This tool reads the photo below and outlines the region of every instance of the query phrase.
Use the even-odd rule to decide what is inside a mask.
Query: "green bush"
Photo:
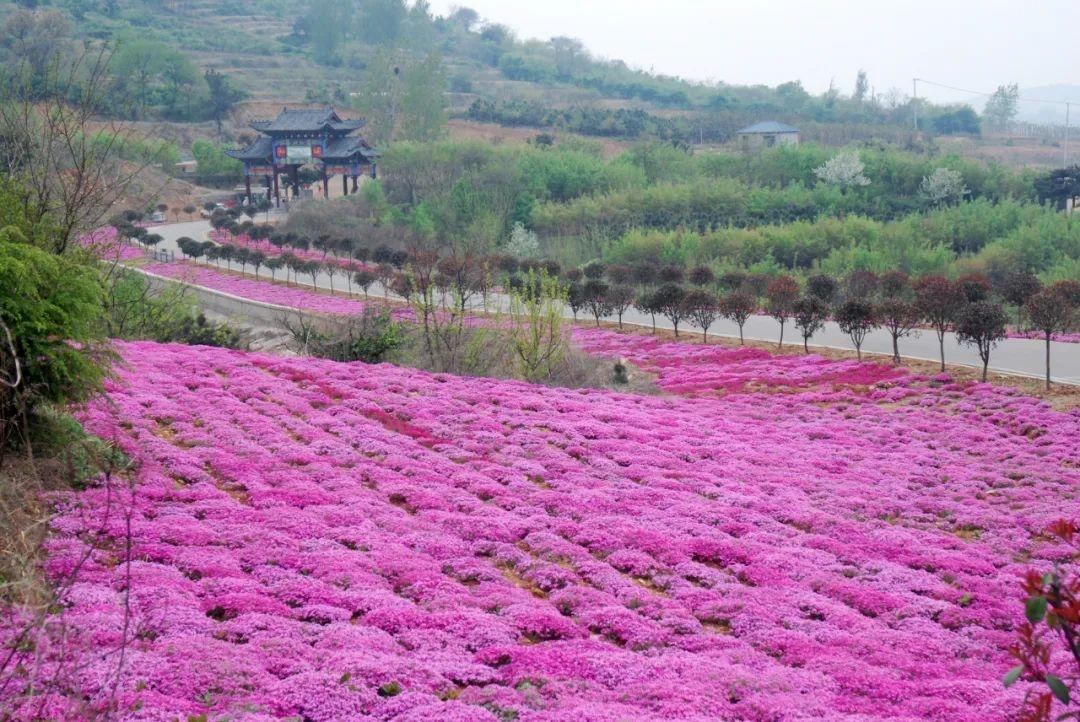
[[[103,362],[107,359],[100,321],[102,290],[100,278],[94,268],[67,257],[54,255],[28,244],[21,231],[10,226],[0,230],[0,320],[11,334],[11,345],[0,329],[0,373],[10,385],[19,374],[21,381],[14,389],[0,385],[0,427],[10,433],[14,421],[24,412],[32,412],[42,402],[64,403],[85,400],[99,389],[105,372]]]
[[[221,147],[209,141],[203,140],[196,140],[192,146],[192,154],[197,163],[196,180],[200,183],[218,186],[230,186],[243,178],[243,163],[238,160],[226,155]]]
[[[188,295],[186,288],[180,285],[170,285],[161,290],[154,290],[145,276],[135,271],[116,268],[110,276],[103,295],[104,325],[109,338],[146,339],[162,342],[170,342],[231,348],[244,348],[246,344],[241,332],[226,324],[211,322],[201,313],[197,312],[194,298]]]
[[[299,312],[283,318],[283,324],[292,337],[292,348],[299,353],[344,362],[379,363],[388,355],[407,343],[403,325],[393,321],[389,310],[366,307],[361,315],[342,320],[308,316]]]

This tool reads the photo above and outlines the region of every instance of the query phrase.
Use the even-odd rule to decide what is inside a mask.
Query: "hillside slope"
[[[1037,534],[1066,508],[1077,510],[1078,417],[984,386],[933,384],[900,374],[867,387],[876,366],[793,359],[775,367],[764,353],[734,350],[715,357],[728,395],[643,397],[431,374],[385,365],[343,364],[139,342],[120,347],[127,364],[84,422],[140,462],[131,492],[106,481],[63,498],[49,569],[58,576],[78,569],[58,617],[68,631],[63,647],[39,640],[23,672],[46,686],[60,669],[64,685],[33,697],[3,696],[9,712],[62,717],[111,705],[100,679],[115,672],[123,628],[132,629],[116,699],[123,720],[180,714],[259,720],[295,715],[308,719],[448,720],[891,719],[981,720],[1006,718],[1020,705],[1024,684],[1002,689],[1013,628],[1023,615],[1016,580],[1029,563],[1054,552]]]
[[[36,54],[70,36],[84,42],[159,43],[180,52],[200,69],[213,68],[235,80],[254,101],[347,103],[368,84],[372,72],[390,55],[397,66],[435,53],[444,62],[448,105],[455,114],[466,115],[476,100],[488,101],[507,125],[560,125],[566,119],[521,123],[521,115],[537,116],[546,111],[570,111],[574,119],[586,113],[586,127],[576,130],[595,136],[628,138],[654,135],[684,143],[727,141],[735,129],[766,117],[800,123],[808,137],[832,143],[871,138],[910,143],[906,103],[887,105],[837,94],[810,95],[795,79],[774,88],[693,82],[634,69],[620,61],[597,58],[576,40],[521,41],[495,18],[481,19],[466,8],[441,16],[433,15],[425,4],[393,0],[353,0],[319,3],[291,3],[280,0],[202,0],[172,1],[131,0],[111,5],[83,4],[50,6],[48,12],[61,13],[67,20],[53,22],[57,36],[32,45]],[[977,119],[954,108],[922,107],[927,130],[949,133],[977,131]],[[186,85],[185,71],[163,83],[158,96],[170,96],[177,82]],[[0,2],[0,18],[12,17],[21,10],[15,2]],[[21,40],[10,44],[19,58],[23,53]],[[137,64],[132,76],[139,76],[149,66]],[[628,119],[618,113],[639,113]]]

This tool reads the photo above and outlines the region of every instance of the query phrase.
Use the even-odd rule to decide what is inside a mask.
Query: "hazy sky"
[[[930,1],[819,0],[432,0],[432,10],[442,15],[459,4],[474,8],[486,19],[508,25],[522,37],[548,38],[556,34],[580,38],[595,55],[623,59],[633,66],[696,79],[711,79],[740,84],[776,84],[798,78],[811,93],[823,91],[832,79],[843,92],[850,92],[857,69],[863,67],[878,94],[895,86],[910,94],[913,76],[965,88],[990,91],[1003,82],[1018,82],[1022,87],[1080,83],[1080,0],[944,0]],[[939,100],[959,100],[971,97],[920,85],[920,95]]]

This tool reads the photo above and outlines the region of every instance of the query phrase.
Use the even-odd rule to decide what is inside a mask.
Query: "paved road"
[[[1042,378],[1045,374],[1045,343],[1037,340],[1019,339],[1005,339],[992,352],[989,369],[998,372]],[[1053,381],[1080,386],[1080,344],[1053,342],[1051,346]],[[203,240],[210,228],[207,220],[159,226],[153,230],[165,239],[157,248],[180,256],[175,241],[183,235]],[[934,331],[921,331],[912,337],[900,340],[901,354],[906,358],[936,361],[939,357],[938,341]],[[747,322],[743,332],[747,339],[776,342],[779,334],[779,324],[769,316],[753,316]],[[981,361],[973,348],[959,345],[953,334],[947,333],[945,340],[946,360],[950,363],[981,367]],[[814,346],[846,349],[853,349],[849,338],[834,323],[830,322],[811,339]],[[891,355],[891,337],[885,330],[877,330],[869,333],[863,345],[864,353]],[[738,337],[738,326],[725,319],[721,319],[709,329],[709,336]],[[631,309],[624,316],[624,322],[649,327],[652,319]],[[790,321],[785,331],[785,342],[802,342]],[[317,278],[317,287],[330,289],[329,277],[322,275]],[[345,285],[344,277],[337,276],[334,285],[339,293]],[[657,327],[671,329],[666,319],[656,318]],[[505,299],[496,297],[494,304],[505,303]],[[377,288],[372,293],[381,294],[381,289]],[[567,308],[565,316],[572,316]],[[302,279],[308,285],[309,277]]]

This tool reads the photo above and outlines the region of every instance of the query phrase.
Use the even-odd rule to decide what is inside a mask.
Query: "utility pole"
[[[1069,161],[1069,146],[1070,124],[1070,109],[1071,103],[1066,101],[1065,137],[1064,135],[1063,167],[1068,167]]]
[[[917,104],[918,100],[917,95],[917,78],[913,78],[913,94],[912,99],[913,121],[913,126],[915,131],[918,132],[918,121]]]

